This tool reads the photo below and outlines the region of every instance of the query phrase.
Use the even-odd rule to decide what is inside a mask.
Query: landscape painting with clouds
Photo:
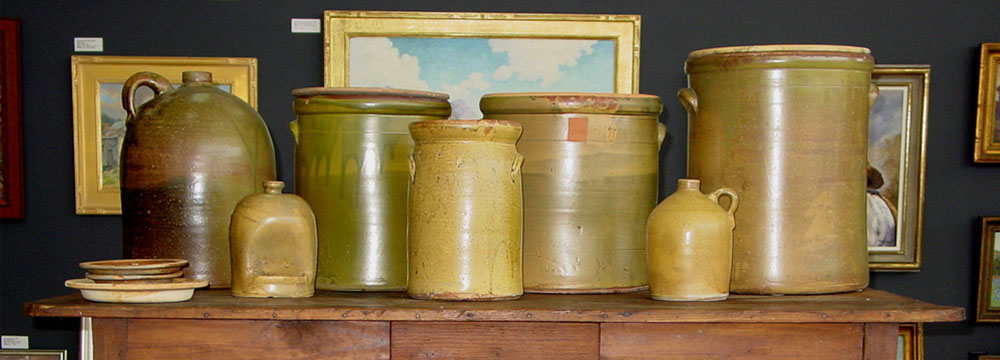
[[[454,119],[477,119],[483,117],[478,108],[479,98],[485,93],[506,92],[561,91],[584,92],[615,92],[615,44],[613,40],[461,38],[394,37],[355,37],[350,39],[350,86],[379,87],[444,92],[451,96]]]

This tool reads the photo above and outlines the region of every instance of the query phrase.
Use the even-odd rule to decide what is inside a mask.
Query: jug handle
[[[299,127],[296,120],[292,120],[288,125],[291,132],[293,136],[294,141],[296,145],[299,145]]]
[[[139,87],[146,86],[150,88],[154,93],[157,96],[172,89],[170,82],[165,78],[158,74],[151,72],[139,72],[129,77],[123,85],[121,95],[122,105],[127,115],[127,119],[132,119],[136,115],[135,111],[134,96]]]
[[[690,115],[698,115],[698,98],[696,93],[694,89],[688,88],[684,88],[679,90],[677,95],[680,102],[685,108]]]
[[[657,122],[657,140],[658,148],[657,146],[658,151],[661,148],[663,141],[665,138],[667,131],[667,130],[666,126],[662,123]]]
[[[510,171],[510,175],[512,182],[517,182],[517,178],[519,177],[524,160],[524,156],[519,153],[515,153],[515,157],[511,165]]]
[[[729,207],[727,211],[731,219],[739,206],[739,198],[733,190],[729,188],[724,187],[716,190],[707,196],[709,199],[717,203],[718,203],[721,196],[727,196],[731,199]]]
[[[878,84],[872,83],[870,84],[869,99],[869,108],[873,105],[877,98],[879,94],[879,89],[877,85]]]

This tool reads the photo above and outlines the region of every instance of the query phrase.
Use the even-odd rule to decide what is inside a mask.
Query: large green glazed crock
[[[127,114],[126,129],[121,156],[121,193],[125,258],[180,258],[189,260],[188,276],[200,280],[208,280],[211,287],[228,287],[230,283],[229,223],[231,214],[240,200],[249,195],[262,192],[261,182],[276,178],[275,154],[271,138],[264,121],[250,105],[235,96],[220,90],[213,85],[210,72],[183,72],[183,84],[175,90],[163,76],[148,72],[137,73],[125,81],[122,91],[122,102]],[[141,86],[150,87],[157,95],[137,110],[133,100],[135,92]]]
[[[401,291],[407,288],[407,192],[409,180],[408,160],[414,146],[407,127],[413,121],[446,119],[452,111],[446,94],[416,91],[368,88],[303,88],[292,91],[295,98],[293,107],[298,119],[289,124],[297,142],[295,154],[295,192],[307,201],[315,213],[318,231],[318,264],[316,288],[326,290],[355,291]]]
[[[866,239],[866,160],[869,106],[872,99],[869,82],[874,61],[867,48],[821,45],[771,45],[705,49],[691,53],[686,66],[690,88],[680,90],[679,97],[689,114],[688,177],[700,179],[705,188],[729,187],[741,196],[741,206],[735,217],[731,290],[735,293],[768,294],[816,294],[859,290],[867,286],[869,280]]]
[[[658,96],[637,94],[558,93],[500,93],[483,95],[480,105],[485,118],[520,122],[524,131],[517,148],[525,157],[523,166],[524,220],[524,292],[559,293],[603,293],[637,291],[647,286],[647,271],[645,239],[647,217],[657,203],[658,147],[665,134],[665,127],[657,121],[663,105]]]

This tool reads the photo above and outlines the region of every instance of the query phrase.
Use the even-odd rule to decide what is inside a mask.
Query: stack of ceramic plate
[[[207,286],[207,281],[184,278],[182,268],[188,264],[188,260],[178,259],[120,259],[86,262],[79,264],[82,268],[88,271],[85,279],[66,280],[65,286],[81,290],[82,296],[88,300],[101,302],[148,303],[186,301],[193,296],[194,289]]]

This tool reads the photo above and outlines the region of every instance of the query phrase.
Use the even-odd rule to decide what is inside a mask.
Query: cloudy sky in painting
[[[482,94],[497,92],[549,91],[614,92],[614,41],[608,40],[448,38],[384,37],[354,37],[350,44],[350,85],[437,91],[451,94],[453,106],[453,118],[481,118],[477,103]]]

